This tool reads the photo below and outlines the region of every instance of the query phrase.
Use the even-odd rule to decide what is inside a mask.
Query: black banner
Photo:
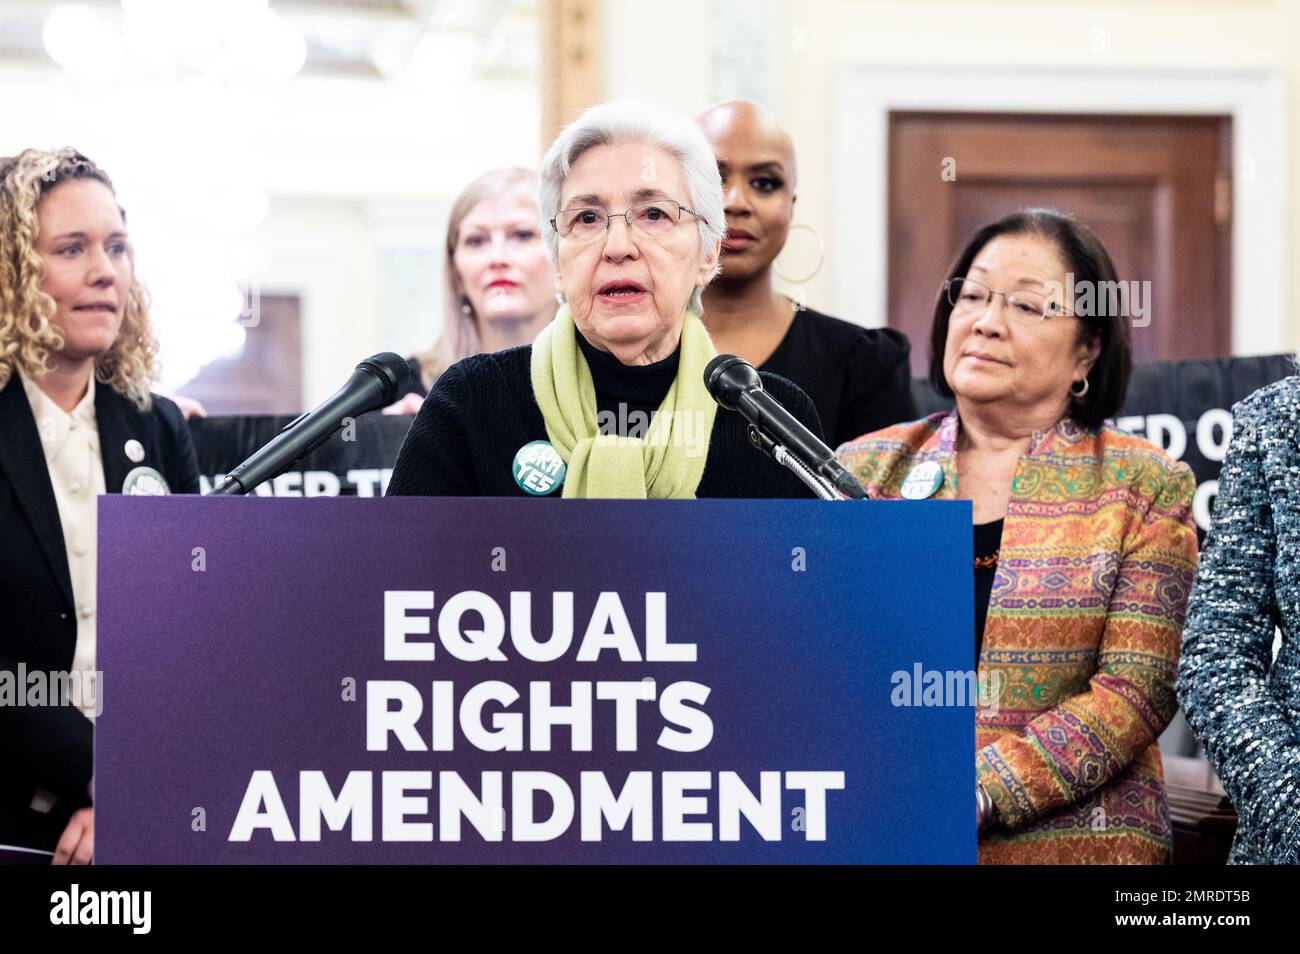
[[[412,416],[392,416],[373,412],[358,417],[297,464],[294,469],[256,487],[254,493],[261,496],[383,496],[403,440],[413,420]],[[272,439],[296,417],[289,416],[228,416],[191,419],[189,423],[197,453],[202,493],[208,493],[217,478],[224,475]]]
[[[1217,490],[1219,469],[1232,435],[1232,405],[1259,389],[1300,371],[1292,354],[1252,357],[1192,360],[1135,366],[1123,410],[1114,422],[1118,427],[1151,441],[1166,450],[1174,458],[1188,462],[1199,484],[1193,501],[1193,512],[1202,536],[1209,526],[1212,503]],[[952,401],[939,396],[926,380],[916,380],[912,390],[921,414],[925,415],[951,407]]]
[[[1124,409],[1115,424],[1151,441],[1191,466],[1199,482],[1193,509],[1200,530],[1207,530],[1221,462],[1231,437],[1231,406],[1261,387],[1298,372],[1292,355],[1181,361],[1135,367]],[[372,413],[359,417],[288,472],[255,488],[262,496],[381,496],[386,489],[393,465],[412,418]],[[210,489],[216,476],[223,475],[270,440],[294,418],[286,416],[249,416],[194,419],[190,423],[198,455],[203,492]],[[917,380],[912,388],[922,415],[951,407],[951,402],[938,396],[925,380]]]

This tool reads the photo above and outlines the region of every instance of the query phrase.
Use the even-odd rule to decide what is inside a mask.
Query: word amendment
[[[439,604],[433,591],[392,590],[384,592],[382,645],[384,662],[446,666],[446,677],[419,684],[397,678],[365,681],[365,752],[390,753],[397,768],[358,769],[330,778],[318,768],[301,769],[288,779],[262,767],[252,772],[227,840],[321,841],[326,832],[344,832],[354,842],[456,842],[468,837],[490,842],[600,841],[615,831],[635,842],[739,841],[747,828],[764,841],[779,841],[790,830],[812,843],[831,837],[832,792],[845,790],[845,772],[761,770],[746,777],[699,759],[715,738],[709,686],[689,677],[661,681],[641,675],[647,662],[677,668],[686,677],[699,658],[698,645],[670,639],[667,593],[641,593],[637,632],[619,592],[600,593],[586,619],[577,617],[573,592],[551,592],[549,633],[535,632],[531,592],[511,592],[505,605],[484,591],[457,591]],[[636,766],[634,758],[619,757],[619,772],[596,771],[582,756],[600,752],[608,765],[608,753],[654,754],[655,764],[691,754],[689,763],[656,771]],[[600,677],[629,666],[628,678],[548,680],[546,666],[564,658],[570,664],[600,664]],[[410,767],[411,753],[468,753],[473,772],[452,769],[445,754],[429,765]],[[453,677],[507,663],[493,678],[466,680]],[[287,781],[295,790],[290,814],[281,787]],[[508,759],[497,767],[477,753]],[[509,753],[530,753],[526,763]],[[524,668],[526,679],[509,677]]]

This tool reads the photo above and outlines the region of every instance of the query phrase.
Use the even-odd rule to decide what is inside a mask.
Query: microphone
[[[801,463],[828,482],[846,496],[855,499],[866,499],[867,495],[859,482],[836,460],[833,452],[765,390],[759,373],[745,359],[732,355],[720,355],[711,360],[704,371],[704,383],[709,392],[721,407],[741,414],[760,435],[760,443],[782,445]]]
[[[208,495],[245,495],[266,480],[276,477],[319,446],[346,424],[345,420],[391,404],[411,372],[403,357],[391,352],[375,354],[358,364],[344,385],[323,403],[290,422],[279,434],[231,471]]]

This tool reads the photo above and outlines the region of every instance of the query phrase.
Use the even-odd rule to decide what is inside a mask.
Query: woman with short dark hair
[[[1105,424],[1123,403],[1131,360],[1127,319],[1109,293],[1117,276],[1108,254],[1092,232],[1072,218],[1050,210],[1027,210],[1006,217],[978,231],[958,257],[937,294],[932,337],[931,380],[957,404],[954,410],[864,436],[839,448],[839,457],[875,498],[969,499],[973,511],[976,645],[980,684],[998,686],[998,704],[976,710],[976,798],[981,863],[1165,863],[1171,855],[1171,826],[1157,739],[1177,709],[1174,687],[1180,637],[1198,548],[1190,507],[1195,484],[1190,469],[1153,445]]]
[[[1083,376],[1072,380],[1067,416],[1083,426],[1098,428],[1121,410],[1131,370],[1131,337],[1123,298],[1108,292],[1121,287],[1114,265],[1103,245],[1091,231],[1071,217],[1052,210],[1028,209],[1008,216],[977,231],[951,267],[937,297],[931,333],[929,381],[944,398],[955,397],[945,373],[950,322],[954,311],[962,315],[961,278],[976,270],[970,280],[977,282],[980,276],[976,258],[992,242],[1002,236],[1035,236],[1052,244],[1058,257],[1070,268],[1064,278],[1047,279],[1044,290],[1057,293],[1047,299],[1047,304],[1068,309],[1068,316],[1078,321],[1079,340],[1096,344],[1096,356]],[[1031,294],[1029,303],[1030,326],[1042,319],[1066,316],[1036,312],[1039,301]],[[1077,290],[1076,303],[1066,303],[1064,298],[1069,289]],[[1012,316],[1025,312],[1026,296],[1022,296],[1021,305],[1011,309]],[[980,292],[987,298],[987,286]]]

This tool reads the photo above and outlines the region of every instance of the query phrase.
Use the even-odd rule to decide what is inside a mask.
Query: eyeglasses
[[[579,242],[593,241],[603,235],[608,229],[612,218],[619,216],[624,218],[629,230],[651,237],[658,237],[664,235],[679,224],[683,213],[688,213],[707,223],[705,219],[693,210],[673,200],[662,199],[643,202],[631,206],[622,212],[608,213],[599,208],[587,207],[564,210],[551,219],[550,223],[559,236]]]
[[[1005,302],[1009,316],[1020,324],[1033,325],[1053,317],[1074,317],[1066,314],[1061,304],[1043,293],[1026,290],[1010,292],[998,292],[979,281],[968,277],[955,277],[943,283],[947,299],[953,307],[953,313],[964,314],[982,311],[990,305],[995,295],[1001,295]]]

